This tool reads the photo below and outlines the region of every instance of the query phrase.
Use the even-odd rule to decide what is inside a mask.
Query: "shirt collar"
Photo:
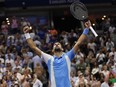
[[[60,58],[58,59],[63,58],[61,57],[65,54],[64,51],[60,57],[58,57],[55,55],[52,56],[56,59]]]

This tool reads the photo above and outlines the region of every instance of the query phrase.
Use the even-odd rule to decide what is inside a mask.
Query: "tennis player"
[[[25,33],[26,40],[31,49],[42,58],[43,58],[43,59],[47,65],[48,67],[50,79],[50,86],[53,87],[72,87],[71,85],[70,78],[71,62],[71,61],[74,57],[78,50],[80,45],[84,42],[83,41],[87,39],[87,35],[89,31],[89,28],[91,25],[90,21],[88,21],[84,23],[85,27],[85,30],[84,28],[83,32],[75,44],[73,48],[66,53],[63,52],[63,50],[62,45],[58,42],[54,43],[53,48],[53,50],[52,50],[54,54],[55,55],[50,55],[40,50],[35,44],[31,38],[29,33],[30,29],[28,26],[25,26],[23,29],[24,35]]]

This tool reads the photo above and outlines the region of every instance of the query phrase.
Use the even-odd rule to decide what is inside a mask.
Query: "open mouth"
[[[54,51],[57,52],[61,52],[63,50],[59,49],[61,48],[55,47]]]

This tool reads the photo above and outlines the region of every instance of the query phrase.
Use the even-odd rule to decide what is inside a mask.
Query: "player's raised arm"
[[[88,21],[84,23],[85,26],[85,30],[84,28],[83,32],[77,41],[73,48],[74,48],[74,52],[76,53],[79,48],[79,47],[83,42],[84,41],[86,40],[88,32],[89,32],[89,27],[91,26],[91,22],[89,21]]]
[[[38,49],[36,45],[31,38],[29,33],[30,29],[29,26],[25,26],[23,29],[24,35],[25,33],[26,40],[29,46],[37,55],[41,57],[41,50],[39,48]]]

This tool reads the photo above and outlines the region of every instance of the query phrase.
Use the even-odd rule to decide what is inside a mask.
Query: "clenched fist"
[[[89,29],[91,25],[91,23],[92,22],[88,21],[84,23],[85,27]]]
[[[25,26],[24,28],[23,26],[23,32],[25,33],[29,33],[29,31],[31,31],[30,27],[29,26]]]

